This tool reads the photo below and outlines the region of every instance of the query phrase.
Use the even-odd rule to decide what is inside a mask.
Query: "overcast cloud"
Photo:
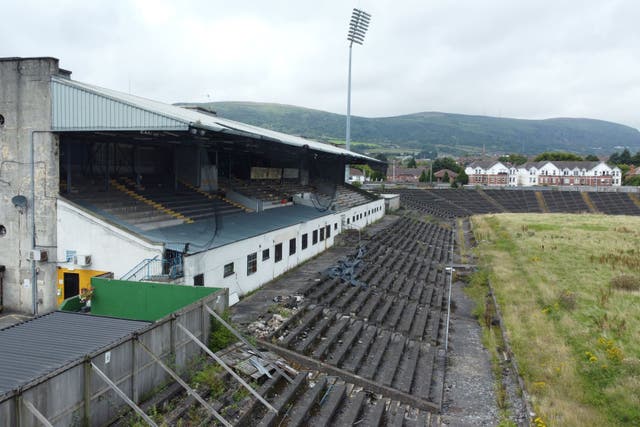
[[[436,111],[524,118],[587,117],[615,121],[640,128],[640,118],[636,113],[640,95],[640,2],[632,0],[417,0],[325,1],[261,0],[249,1],[187,0],[85,1],[73,0],[43,1],[2,1],[2,24],[0,28],[0,56],[53,56],[59,58],[61,67],[71,70],[73,79],[168,102],[241,100],[292,104],[345,114],[348,53],[346,33],[352,7],[360,7],[373,15],[364,46],[354,46],[352,114],[364,116],[389,116],[422,111]]]

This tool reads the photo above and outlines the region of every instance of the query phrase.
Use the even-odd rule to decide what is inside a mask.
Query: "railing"
[[[150,259],[146,259],[142,261],[119,279],[121,280],[136,281],[153,280],[174,279],[184,276],[183,267],[182,256],[175,256],[169,259],[159,259],[157,256]]]

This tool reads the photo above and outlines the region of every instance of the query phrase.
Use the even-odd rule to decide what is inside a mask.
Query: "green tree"
[[[612,154],[609,158],[609,163],[618,165],[623,164],[633,164],[633,160],[639,157],[640,152],[636,154],[637,155],[632,157],[628,149],[624,149],[621,153],[616,152]]]
[[[444,169],[448,169],[458,173],[463,169],[453,158],[449,157],[442,157],[435,160],[432,167],[434,173],[440,170]]]
[[[427,176],[426,170],[423,169],[421,174],[419,178],[419,182],[427,182],[428,179]]]
[[[544,152],[535,157],[534,162],[545,161],[581,161],[584,159],[580,156],[572,153],[564,152]]]
[[[499,157],[498,160],[502,162],[508,162],[516,165],[520,165],[526,163],[528,159],[526,156],[519,154],[512,153],[512,154],[507,155]]]
[[[443,176],[443,182],[447,183],[448,181],[449,183],[450,179],[448,172],[445,171],[444,175]]]
[[[628,178],[624,180],[624,185],[631,186],[640,186],[640,177],[639,175],[635,175]]]
[[[460,185],[464,185],[468,184],[469,179],[468,176],[464,170],[463,168],[458,175],[455,180],[455,184],[456,183]]]
[[[599,161],[599,159],[596,155],[592,154],[588,154],[584,159],[584,160],[589,161]]]
[[[416,168],[417,166],[416,161],[414,157],[412,157],[408,159],[407,164],[406,163],[407,168]]]
[[[639,151],[631,158],[632,164],[633,164],[637,166],[640,165],[640,151]]]
[[[379,160],[384,162],[388,162],[388,159],[386,154],[382,153],[379,153],[374,156],[377,160]]]

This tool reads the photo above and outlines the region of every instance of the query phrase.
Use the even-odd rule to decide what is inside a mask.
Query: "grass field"
[[[640,426],[640,289],[640,218],[619,216],[579,215],[502,214],[472,217],[474,233],[478,245],[475,250],[481,269],[479,274],[489,278],[501,309],[515,355],[538,417],[537,426]],[[480,304],[485,299],[477,279],[470,289]]]

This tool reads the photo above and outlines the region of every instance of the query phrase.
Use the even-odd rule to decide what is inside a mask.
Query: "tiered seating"
[[[487,189],[483,192],[500,204],[508,212],[520,213],[535,212],[542,212],[535,196],[535,192],[530,190],[507,190]]]
[[[225,199],[217,194],[202,194],[187,188],[181,185],[179,191],[169,191],[162,189],[147,189],[139,191],[140,194],[153,200],[172,210],[188,217],[195,221],[213,217],[217,215],[221,216],[239,213],[246,211],[243,207]]]
[[[640,207],[637,206],[630,197],[628,193],[593,192],[589,192],[589,196],[598,211],[606,214],[617,215],[640,215]]]
[[[492,204],[477,191],[468,191],[456,189],[440,189],[438,190],[427,190],[431,191],[455,205],[463,208],[475,214],[502,212],[504,210],[496,203]]]
[[[295,194],[299,194],[312,192],[316,191],[313,186],[300,184],[294,181],[286,180],[281,182],[278,180],[242,180],[237,178],[233,178],[225,183],[231,189],[239,193],[252,198],[269,202],[278,203],[284,200],[289,202]]]
[[[106,217],[143,230],[148,230],[206,219],[216,216],[234,214],[247,210],[239,205],[225,199],[217,194],[207,193],[182,185],[175,191],[159,182],[142,185],[138,185],[129,178],[112,179],[109,192],[102,191],[102,185],[81,184],[74,186],[74,191],[68,198]]]
[[[445,305],[446,274],[443,264],[451,260],[452,233],[450,229],[416,220],[401,218],[394,225],[375,235],[354,267],[355,281],[348,282],[339,277],[326,277],[319,282],[312,281],[305,290],[305,306],[270,337],[277,345],[306,357],[326,363],[348,373],[343,379],[358,378],[370,384],[393,390],[395,395],[430,403],[439,401],[442,390],[442,372],[435,367],[441,362],[437,351],[444,337],[442,317]]]
[[[374,198],[364,194],[351,189],[344,185],[338,185],[336,188],[336,192],[334,202],[338,210],[346,209],[366,203],[372,200]]]
[[[464,208],[458,206],[441,197],[435,192],[422,190],[408,189],[398,189],[393,191],[400,194],[402,204],[412,209],[439,217],[449,219],[471,215],[472,212]]]
[[[112,186],[109,191],[101,191],[101,186],[82,184],[73,188],[77,191],[65,196],[70,200],[112,220],[136,227],[142,230],[149,230],[173,225],[182,224],[187,219],[183,216],[179,217],[170,211],[164,210],[142,198],[136,198]]]
[[[585,213],[590,212],[589,206],[586,203],[579,192],[575,191],[541,191],[550,213]]]

